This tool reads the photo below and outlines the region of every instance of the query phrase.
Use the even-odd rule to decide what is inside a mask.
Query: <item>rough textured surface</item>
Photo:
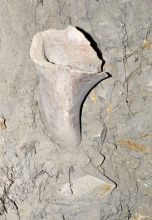
[[[152,0],[145,0],[82,0],[21,0],[0,0],[0,7],[0,97],[0,181],[0,219],[5,220],[19,219],[26,220],[33,219],[70,220],[85,219],[89,220],[142,219],[152,219],[151,205],[152,201],[152,153],[129,148],[126,144],[117,144],[115,140],[130,140],[135,143],[151,147],[152,139],[152,62]],[[112,77],[99,84],[86,99],[82,111],[82,142],[80,147],[69,153],[67,148],[63,149],[46,135],[40,119],[37,106],[39,94],[39,83],[38,76],[29,55],[31,40],[36,33],[50,28],[59,29],[64,29],[70,24],[77,27],[86,33],[99,57],[103,56],[105,63],[102,70],[110,73]],[[86,201],[82,204],[72,203],[53,198],[54,193],[58,190],[72,178],[78,178],[96,172],[106,176],[118,186],[100,202],[95,201],[91,203]]]

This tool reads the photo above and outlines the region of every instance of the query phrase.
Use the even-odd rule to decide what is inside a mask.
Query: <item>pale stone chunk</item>
[[[92,200],[97,199],[101,199],[108,195],[115,187],[115,185],[114,183],[110,181],[106,182],[98,179],[92,176],[88,175],[83,177],[75,179],[69,183],[65,184],[62,188],[60,192],[58,192],[58,195],[66,197],[70,199],[83,199],[83,200],[87,199]]]

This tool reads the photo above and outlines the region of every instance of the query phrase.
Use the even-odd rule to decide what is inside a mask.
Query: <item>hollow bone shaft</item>
[[[47,133],[58,143],[64,146],[78,146],[81,140],[80,125],[80,114],[82,102],[91,88],[103,79],[107,77],[107,73],[100,73],[100,69],[102,62],[97,56],[92,47],[90,47],[90,42],[86,39],[82,33],[70,25],[66,30],[54,30],[52,29],[36,34],[33,39],[30,51],[30,54],[39,75],[40,83],[40,91],[39,108],[41,119],[45,126]]]

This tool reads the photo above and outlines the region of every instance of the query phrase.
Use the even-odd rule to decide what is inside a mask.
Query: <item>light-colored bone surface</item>
[[[58,143],[65,146],[74,147],[79,145],[81,139],[81,135],[80,131],[81,127],[80,122],[81,106],[84,99],[87,94],[92,87],[107,76],[106,73],[101,73],[101,68],[102,62],[98,57],[96,53],[90,45],[90,43],[80,31],[70,25],[66,30],[52,30],[52,29],[42,32],[36,34],[33,39],[30,51],[31,58],[34,62],[40,78],[40,94],[39,107],[41,118],[45,126],[47,133]]]

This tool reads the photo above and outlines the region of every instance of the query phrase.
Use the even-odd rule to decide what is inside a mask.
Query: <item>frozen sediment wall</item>
[[[0,184],[0,207],[1,219],[63,219],[67,220],[88,219],[130,219],[151,218],[152,214],[150,209],[152,188],[151,180],[152,158],[151,150],[152,136],[151,126],[152,72],[152,4],[150,0],[145,1],[139,0],[132,1],[126,0],[117,1],[107,0],[85,1],[67,0],[52,1],[10,0],[1,0],[0,5],[0,102]],[[113,76],[99,83],[88,96],[83,105],[81,122],[82,126],[82,142],[79,148],[69,152],[69,149],[63,149],[46,134],[38,112],[39,79],[29,55],[30,46],[33,37],[36,33],[50,28],[59,29],[65,29],[69,24],[79,28],[88,38],[99,57],[105,60],[103,71],[107,72]],[[85,197],[84,203],[66,200],[60,197],[54,197],[56,192],[68,183],[72,186],[72,180],[76,184],[75,180],[96,172],[105,175],[112,182],[116,184],[116,188],[99,202],[95,200],[91,201]]]

